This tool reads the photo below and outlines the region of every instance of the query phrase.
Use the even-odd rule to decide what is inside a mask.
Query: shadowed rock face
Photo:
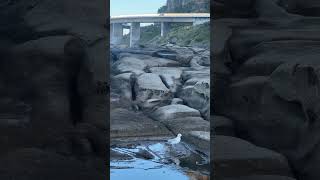
[[[258,147],[250,143],[240,139],[234,137],[222,136],[217,136],[213,138],[213,143],[215,146],[215,152],[212,163],[216,169],[215,172],[214,177],[218,178],[229,177],[235,177],[246,176],[254,174],[274,174],[284,176],[291,176],[291,171],[288,165],[286,158],[280,154],[264,148]]]
[[[55,153],[32,148],[24,148],[26,149],[21,149],[8,153],[4,158],[3,156],[0,164],[0,168],[2,173],[0,175],[1,179],[12,179],[13,176],[17,179],[47,179],[51,180],[60,179],[77,179],[81,180],[94,179],[103,179],[104,175],[97,170],[93,170],[90,166],[90,162],[84,164],[80,161],[73,158],[63,156]],[[98,164],[103,166],[103,161]]]
[[[106,154],[105,132],[106,128],[106,94],[96,94],[96,81],[106,81],[106,66],[105,43],[107,31],[103,26],[105,18],[103,5],[92,2],[79,1],[76,6],[70,1],[22,1],[18,0],[5,4],[1,4],[1,24],[5,18],[8,27],[0,26],[0,54],[2,59],[0,63],[1,74],[0,87],[0,128],[1,136],[0,140],[1,148],[0,152],[1,170],[1,179],[65,179],[105,179],[104,159]],[[81,175],[74,172],[86,171]],[[56,174],[62,168],[64,173]],[[40,161],[38,166],[33,159]],[[69,164],[67,168],[63,168],[64,164]],[[101,21],[97,21],[99,16]],[[27,170],[30,174],[26,175]]]
[[[268,13],[273,16],[282,12],[288,11],[288,12],[297,14],[305,16],[320,16],[319,11],[320,5],[317,0],[273,0],[269,1],[265,0],[245,0],[241,1],[231,0],[214,0],[211,4],[212,13],[214,17],[229,17],[240,18],[257,17],[258,14],[262,12],[255,8],[260,6],[264,11],[264,12]]]
[[[318,2],[312,1],[287,0],[279,1],[255,0],[245,1],[241,6],[237,7],[239,3],[231,0],[219,1],[220,6],[213,5],[213,13],[219,13],[213,23],[214,42],[212,49],[215,67],[212,76],[214,85],[212,90],[213,102],[211,112],[219,117],[217,122],[221,122],[221,115],[226,117],[233,121],[227,126],[234,127],[235,131],[234,136],[239,137],[260,146],[273,150],[282,154],[287,158],[297,179],[310,180],[320,179],[320,174],[314,167],[319,166],[319,145],[320,140],[319,127],[319,75],[318,71],[320,52],[319,15],[313,11],[319,7]],[[216,125],[215,130],[221,135],[227,132],[221,132]],[[215,12],[215,7],[225,10]],[[229,8],[235,11],[230,14]],[[261,174],[256,171],[252,174]],[[215,123],[215,117],[211,123]],[[234,17],[228,19],[225,17]]]

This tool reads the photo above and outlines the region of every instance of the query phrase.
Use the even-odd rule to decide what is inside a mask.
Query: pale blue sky
[[[158,13],[157,12],[157,10],[162,6],[166,4],[166,0],[111,0],[110,3],[110,14],[111,16],[122,15],[142,14]]]

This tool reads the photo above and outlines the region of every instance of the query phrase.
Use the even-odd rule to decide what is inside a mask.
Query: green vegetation
[[[160,24],[151,24],[153,25],[146,26],[142,26],[140,30],[141,35],[140,39],[140,43],[142,44],[146,44],[147,43],[152,39],[161,33],[161,29]],[[127,44],[128,46],[130,38],[130,34],[126,35],[125,34],[122,44]]]
[[[157,45],[169,43],[176,44],[182,46],[191,46],[209,48],[210,42],[210,24],[206,23],[201,25],[193,26],[189,23],[190,24],[180,23],[175,23],[171,25],[171,29],[169,33],[164,37],[160,37],[161,25],[157,23],[149,26],[141,27],[141,35],[140,44],[144,46],[153,45]],[[178,5],[173,9],[167,6],[163,6],[158,9],[158,13],[172,13],[170,12],[179,13],[210,12],[210,0],[189,0],[191,1],[183,5]],[[129,45],[130,35],[126,35],[123,40],[122,44]]]
[[[162,37],[159,35],[150,40],[148,43],[156,45],[157,44],[173,43],[182,46],[191,46],[209,48],[210,42],[210,24],[208,23],[207,23],[195,26],[188,25],[190,26],[181,26],[173,27],[172,29],[166,36]]]
[[[172,24],[172,28],[168,34],[161,38],[160,31],[160,24],[151,25],[149,26],[141,27],[141,37],[140,44],[144,46],[151,45],[157,45],[169,43],[176,44],[180,46],[192,46],[196,47],[209,48],[210,42],[210,23],[206,23],[201,25],[193,26],[191,24],[185,25],[187,24]],[[123,44],[129,45],[129,34],[124,36]]]
[[[168,8],[166,5],[161,7],[158,9],[158,13],[210,13],[210,1],[208,0],[200,0],[202,1],[197,0],[193,0],[183,5],[177,6],[173,9]]]
[[[163,6],[158,9],[158,13],[166,13],[167,11],[167,6],[165,6],[167,5]]]

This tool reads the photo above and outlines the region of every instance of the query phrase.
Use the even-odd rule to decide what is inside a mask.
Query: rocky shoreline
[[[183,134],[182,140],[194,145],[198,149],[209,155],[209,149],[210,139],[209,135],[210,125],[209,119],[210,109],[209,103],[210,95],[210,62],[209,51],[205,49],[186,47],[180,47],[172,44],[168,44],[157,48],[141,48],[131,49],[111,47],[112,58],[111,89],[111,140],[114,139],[134,138],[142,140],[151,139],[167,139],[175,136],[180,133]]]

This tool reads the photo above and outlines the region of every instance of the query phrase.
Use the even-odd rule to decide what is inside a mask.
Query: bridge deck
[[[165,22],[193,22],[195,18],[196,19],[209,19],[210,17],[210,13],[164,13],[160,14],[149,14],[131,15],[111,16],[111,23],[126,23],[137,22],[146,23]]]

